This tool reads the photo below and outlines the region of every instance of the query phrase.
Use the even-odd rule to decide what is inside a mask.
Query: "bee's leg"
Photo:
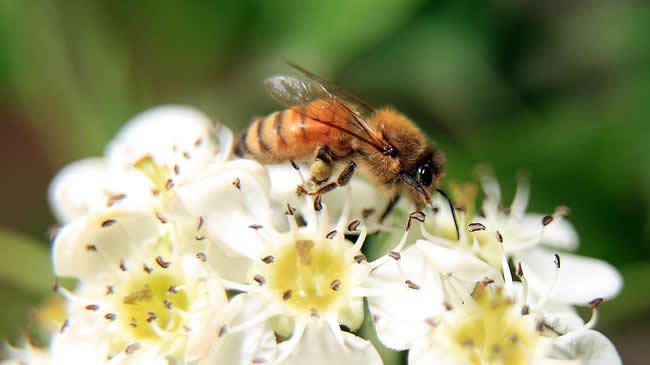
[[[381,224],[391,211],[399,200],[401,196],[399,193],[398,193],[393,196],[384,210],[380,216],[377,222]]]
[[[338,187],[342,187],[349,183],[354,173],[356,167],[356,163],[352,161],[348,161],[348,165],[341,172],[337,177],[336,181],[332,181],[319,187],[317,190],[307,193],[310,195],[320,195],[328,192]]]
[[[316,151],[315,155],[315,159],[310,168],[311,179],[317,183],[321,183],[329,179],[331,175],[333,162],[335,156],[331,150],[325,145],[320,145]]]

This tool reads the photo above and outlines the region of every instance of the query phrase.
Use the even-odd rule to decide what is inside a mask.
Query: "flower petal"
[[[568,220],[561,217],[558,217],[552,221],[549,225],[544,228],[544,232],[540,243],[559,249],[570,250],[574,250],[578,248],[579,242],[579,237],[574,227]],[[539,214],[527,214],[522,219],[521,224],[522,236],[534,236],[539,230],[544,216]]]
[[[122,259],[129,258],[146,243],[152,242],[160,236],[161,232],[158,222],[152,214],[125,212],[119,209],[108,209],[101,212],[78,218],[67,225],[58,234],[53,247],[54,268],[56,275],[77,277],[83,280],[92,280],[98,277],[114,274]]]
[[[307,363],[311,365],[352,364],[366,364],[370,365],[374,364],[381,365],[382,361],[377,351],[369,341],[348,332],[342,332],[344,345],[340,344],[325,321],[323,320],[312,320],[306,328],[300,341],[285,360],[278,363],[285,365],[302,365]],[[283,343],[278,346],[283,348]]]
[[[551,351],[551,357],[556,359],[579,360],[581,365],[614,365],[623,364],[614,346],[610,340],[599,332],[592,330],[585,330],[560,337],[554,345]]]
[[[613,266],[601,260],[565,253],[560,254],[561,264],[557,283],[549,297],[551,301],[564,303],[584,305],[596,298],[608,299],[616,296],[622,288],[622,276]],[[515,261],[521,261],[524,273],[528,280],[530,289],[542,296],[550,290],[555,276],[554,252],[541,247],[536,247],[516,254]]]
[[[218,242],[223,242],[233,250],[244,256],[258,258],[261,253],[260,239],[256,230],[248,227],[253,225],[270,226],[271,218],[268,197],[268,179],[262,166],[255,162],[247,160],[237,160],[227,162],[219,167],[215,166],[204,173],[184,182],[176,187],[176,198],[169,202],[169,211],[177,217],[204,217],[208,236]]]
[[[340,217],[345,201],[350,199],[352,203],[350,209],[350,220],[358,219],[364,221],[364,210],[371,209],[375,211],[371,221],[367,222],[368,228],[372,230],[376,225],[376,221],[372,220],[378,218],[382,210],[388,205],[389,195],[379,191],[376,186],[358,177],[353,177],[349,184],[349,191],[347,186],[343,188],[338,188],[322,196],[322,203],[327,204],[329,221],[334,223]],[[296,194],[296,187],[301,184],[300,174],[290,164],[266,165],[270,177],[271,185],[271,199],[274,207],[281,213],[285,211],[287,203],[302,209],[314,209],[310,206],[304,208],[305,200]],[[301,171],[309,171],[307,167],[301,165]],[[304,177],[308,179],[308,174],[303,173]],[[281,224],[285,224],[286,220],[281,220]]]
[[[218,126],[220,132],[215,139],[214,132],[215,124],[204,114],[195,109],[185,106],[166,105],[153,108],[143,112],[130,120],[120,131],[107,147],[106,155],[110,163],[122,168],[130,168],[134,162],[147,155],[151,155],[157,164],[171,166],[180,165],[178,176],[186,176],[197,171],[215,159],[216,154],[224,154],[216,159],[222,160],[229,155],[232,147],[232,135],[225,126]],[[217,144],[226,142],[223,146]]]

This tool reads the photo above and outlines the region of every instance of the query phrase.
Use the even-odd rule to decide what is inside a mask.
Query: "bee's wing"
[[[365,121],[373,112],[372,108],[350,94],[304,69],[294,66],[306,75],[308,79],[300,79],[288,76],[275,76],[266,80],[265,85],[270,94],[278,101],[295,112],[307,118],[339,130],[371,145],[379,151],[385,151],[391,147],[381,137],[379,133],[370,128]]]

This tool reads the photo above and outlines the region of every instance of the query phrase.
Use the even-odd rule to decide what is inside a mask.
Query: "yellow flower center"
[[[117,318],[121,326],[132,334],[133,338],[137,340],[152,340],[157,339],[161,330],[167,333],[183,331],[183,320],[176,310],[185,311],[189,309],[188,295],[184,290],[179,288],[183,283],[176,277],[168,272],[160,270],[155,270],[149,274],[144,274],[114,288],[114,298],[120,302],[116,304],[117,312]]]
[[[319,312],[325,312],[337,307],[342,291],[346,290],[346,267],[344,251],[341,246],[329,240],[316,240],[298,239],[283,246],[276,255],[267,275],[268,284],[278,298],[293,308],[306,313],[311,313],[314,309]]]
[[[514,304],[510,299],[503,296],[499,289],[495,294],[490,294],[482,287],[477,287],[477,291],[473,295],[475,300],[473,304],[473,310],[458,316],[458,320],[449,328],[452,341],[468,364],[480,365],[487,364],[518,365],[528,364],[531,354],[539,339],[539,335],[535,328],[534,322],[530,316],[524,316],[514,308]]]

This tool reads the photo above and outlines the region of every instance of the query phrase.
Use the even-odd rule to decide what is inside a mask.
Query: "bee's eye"
[[[433,174],[431,166],[428,162],[418,167],[417,173],[417,177],[419,182],[426,187],[428,187],[432,184],[433,178]]]

